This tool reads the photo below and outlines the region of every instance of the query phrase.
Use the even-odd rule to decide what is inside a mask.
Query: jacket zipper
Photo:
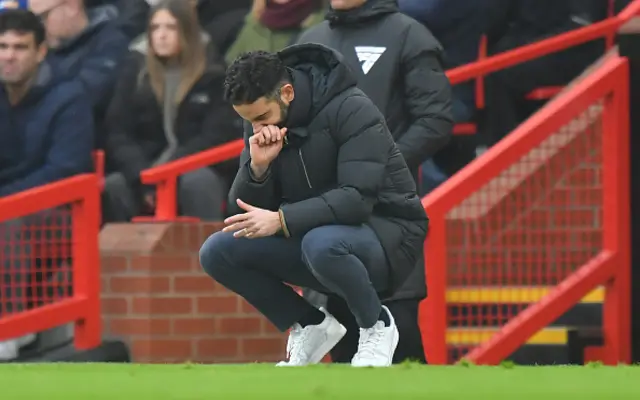
[[[312,188],[312,184],[311,184],[310,180],[306,167],[303,157],[301,148],[299,148],[298,151],[299,157],[301,161],[305,177],[309,188]]]

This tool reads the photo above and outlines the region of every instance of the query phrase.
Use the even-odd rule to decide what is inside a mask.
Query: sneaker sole
[[[331,328],[327,332],[328,340],[321,345],[311,356],[309,360],[309,364],[316,364],[320,363],[325,356],[330,352],[345,335],[347,331],[345,327],[341,324],[335,320],[336,324],[332,324]]]

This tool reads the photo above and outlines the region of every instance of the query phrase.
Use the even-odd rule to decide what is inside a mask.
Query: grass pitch
[[[512,400],[593,399],[640,399],[640,367],[515,367],[511,368],[463,366],[439,367],[404,365],[387,369],[356,369],[346,366],[324,365],[302,368],[276,368],[270,365],[147,365],[125,364],[34,364],[16,365],[0,365],[0,398],[4,400],[37,399],[55,400],[87,399],[133,399],[138,400],[191,399],[259,399],[295,400],[306,399],[350,400],[367,399],[401,400],[408,399],[508,399]]]

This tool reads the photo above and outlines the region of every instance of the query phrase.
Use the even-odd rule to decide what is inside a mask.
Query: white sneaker
[[[292,328],[287,343],[287,351],[288,361],[283,361],[277,364],[277,366],[302,366],[319,363],[324,357],[342,338],[346,333],[346,328],[341,324],[323,308],[319,308],[325,315],[324,321],[318,325],[311,325],[304,327],[296,323]]]
[[[352,366],[357,367],[387,367],[391,365],[393,357],[399,341],[399,333],[393,317],[386,306],[382,306],[389,316],[390,324],[387,328],[382,321],[378,321],[373,327],[366,329],[360,329],[360,334],[358,350],[351,362]]]
[[[24,336],[0,342],[0,361],[7,361],[15,359],[18,357],[20,348],[25,346],[33,342],[36,338],[36,334],[29,334]]]

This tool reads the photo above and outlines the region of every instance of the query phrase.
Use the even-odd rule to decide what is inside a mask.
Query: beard
[[[280,109],[280,121],[277,125],[282,128],[285,123],[286,123],[289,113],[289,105],[287,104],[278,96],[276,99],[276,101]]]

